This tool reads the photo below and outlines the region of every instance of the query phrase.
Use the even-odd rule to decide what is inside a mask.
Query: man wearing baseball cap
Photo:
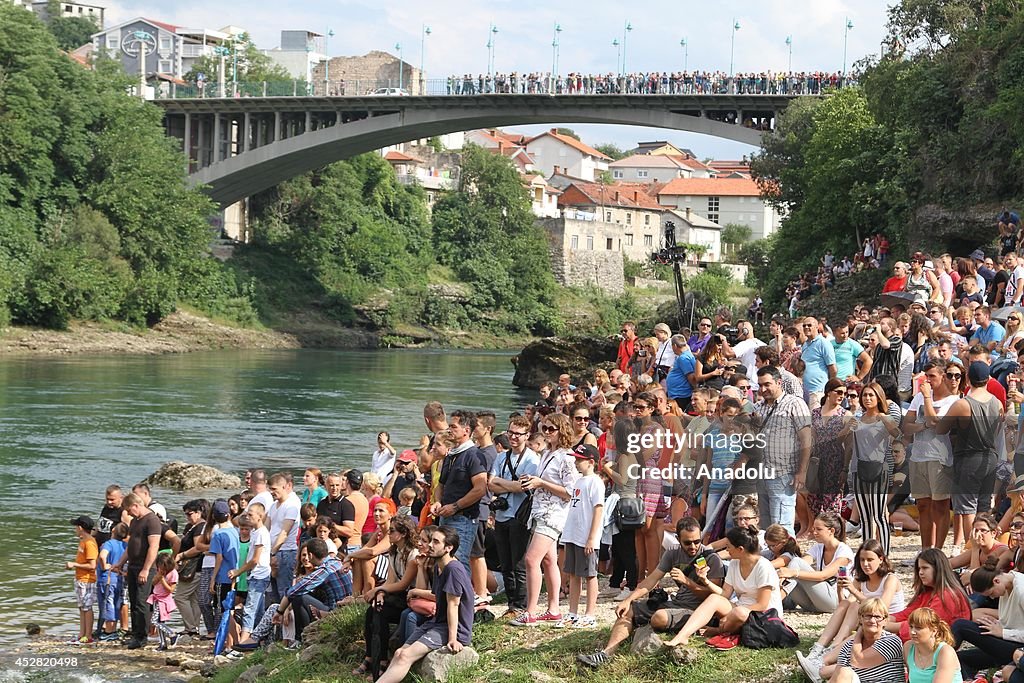
[[[417,490],[417,496],[412,506],[412,516],[418,519],[424,502],[420,499],[417,481],[420,477],[420,473],[418,469],[418,454],[414,450],[406,449],[397,456],[394,466],[394,470],[384,486],[383,495],[392,499],[397,506],[401,505],[400,494],[403,489],[412,487]]]
[[[80,634],[77,643],[88,644],[94,642],[92,637],[94,617],[93,607],[96,602],[96,588],[97,584],[96,567],[98,555],[98,546],[92,534],[95,524],[90,517],[83,515],[69,521],[74,527],[79,540],[78,549],[75,560],[66,563],[66,569],[75,571],[74,588],[79,610]]]

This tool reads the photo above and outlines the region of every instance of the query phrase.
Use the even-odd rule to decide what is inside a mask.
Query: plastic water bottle
[[[1015,373],[1008,376],[1008,393],[1012,393],[1018,391],[1018,379]],[[1016,402],[1010,400],[1009,405],[1009,412],[1015,416],[1018,412],[1019,408]]]

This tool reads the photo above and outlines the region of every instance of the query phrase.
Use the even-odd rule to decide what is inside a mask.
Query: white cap
[[[165,508],[162,504],[154,502],[150,504],[149,509],[156,514],[162,521],[167,522],[167,513]]]

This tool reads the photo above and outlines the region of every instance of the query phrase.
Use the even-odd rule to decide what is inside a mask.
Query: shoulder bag
[[[791,627],[787,625],[779,615],[776,609],[772,608],[765,611],[751,611],[740,632],[740,644],[745,647],[753,649],[780,648],[787,648],[796,647],[799,643],[799,636]]]

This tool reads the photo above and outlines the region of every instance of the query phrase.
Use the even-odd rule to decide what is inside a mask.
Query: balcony
[[[210,45],[188,44],[184,44],[182,47],[182,58],[187,59],[195,59],[207,56],[212,56],[214,53],[214,46]]]

